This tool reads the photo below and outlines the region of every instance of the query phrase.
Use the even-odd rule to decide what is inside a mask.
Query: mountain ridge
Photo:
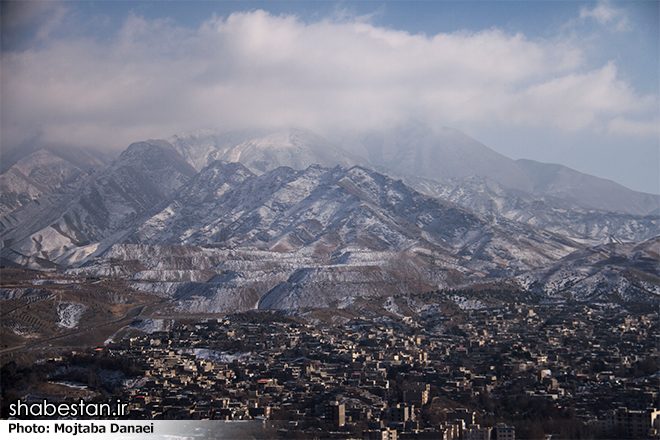
[[[652,240],[643,257],[629,256],[623,265],[611,260],[570,259],[588,246],[623,240],[612,235],[615,227],[624,232],[639,229],[631,238],[645,237],[657,229],[658,219],[607,213],[585,228],[580,241],[573,238],[592,211],[553,195],[541,198],[481,176],[457,177],[440,181],[418,178],[415,186],[423,186],[431,195],[419,192],[393,171],[390,177],[364,164],[337,165],[336,158],[352,163],[350,156],[314,153],[332,144],[305,131],[287,130],[268,133],[234,133],[223,138],[241,142],[220,148],[216,137],[194,146],[192,138],[173,144],[163,139],[132,143],[119,157],[82,180],[78,186],[56,194],[44,195],[0,219],[3,264],[64,270],[71,274],[121,278],[135,290],[158,294],[184,313],[260,308],[327,307],[381,294],[402,294],[482,284],[511,283],[536,298],[614,299],[656,301],[658,277],[646,267],[659,259]],[[575,282],[563,284],[551,275],[565,273]],[[259,164],[269,157],[261,153],[273,150],[276,154],[268,164]],[[326,164],[306,164],[314,157],[326,160]],[[612,296],[602,295],[602,288],[611,289]],[[233,161],[215,160],[216,155]]]
[[[617,211],[638,215],[647,215],[658,211],[658,196],[631,190],[613,181],[582,173],[560,164],[548,164],[526,159],[519,159],[515,161],[529,178],[533,185],[532,194],[557,197],[587,207],[600,210]]]

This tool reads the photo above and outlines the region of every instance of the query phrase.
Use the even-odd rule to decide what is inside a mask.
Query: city
[[[255,420],[269,423],[270,435],[283,438],[446,439],[565,438],[660,438],[658,352],[659,327],[657,310],[625,310],[614,304],[557,303],[536,305],[515,305],[418,317],[396,316],[334,318],[336,325],[310,324],[309,320],[266,312],[251,312],[175,324],[171,329],[125,338],[88,351],[52,358],[31,368],[43,368],[44,380],[66,385],[72,392],[52,399],[88,398],[92,400],[118,398],[129,403],[128,419]],[[4,366],[2,371],[4,393],[8,384],[19,384],[23,369]]]

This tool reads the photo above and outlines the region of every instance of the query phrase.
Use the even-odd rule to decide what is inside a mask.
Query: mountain
[[[379,131],[346,133],[338,132],[333,134],[335,141],[341,148],[309,131],[291,128],[277,131],[256,129],[221,133],[210,131],[201,131],[173,136],[169,140],[181,155],[198,171],[215,160],[241,163],[257,175],[283,165],[300,171],[315,163],[327,167],[360,165],[374,168],[385,174],[402,179],[422,192],[434,187],[428,194],[442,197],[446,192],[465,193],[465,197],[454,197],[453,201],[475,210],[475,205],[465,202],[467,198],[480,198],[486,206],[517,206],[521,203],[528,205],[544,205],[543,209],[526,209],[524,214],[508,211],[490,212],[543,227],[557,224],[556,231],[583,230],[570,236],[575,238],[600,240],[607,229],[611,235],[635,229],[637,219],[623,218],[603,220],[590,231],[575,223],[589,224],[590,220],[563,215],[563,211],[568,210],[589,216],[595,211],[635,216],[657,215],[660,204],[660,196],[636,192],[609,181],[575,171],[565,167],[524,160],[514,161],[499,154],[457,130],[448,128],[437,129],[416,121],[410,122]],[[502,190],[488,199],[485,192],[471,185],[476,178],[489,182],[488,186],[499,186]],[[624,233],[619,239],[649,238],[648,234]],[[421,180],[430,184],[416,185]]]
[[[540,202],[554,210],[569,209],[587,213],[591,211],[614,212],[635,216],[657,215],[660,210],[660,196],[633,191],[611,181],[582,173],[560,165],[542,163],[522,159],[515,161],[499,154],[472,138],[457,130],[444,127],[439,129],[413,120],[386,130],[336,135],[336,142],[345,148],[361,152],[377,170],[396,178],[400,178],[422,191],[436,186],[429,194],[441,197],[450,192],[454,193],[454,202],[475,210],[475,205],[463,202],[468,198],[479,198],[491,209],[496,206],[514,206],[522,199],[526,204]],[[537,222],[533,211],[528,211],[530,223],[539,225],[554,223],[541,219]],[[474,186],[476,180],[478,186],[498,187],[494,194]],[[501,213],[509,218],[515,218],[506,209]],[[524,221],[525,216],[517,216],[518,221]],[[565,223],[565,219],[557,219],[557,223]],[[416,185],[425,180],[428,184]],[[593,237],[588,232],[582,236]],[[456,197],[461,191],[465,196]],[[488,192],[493,196],[489,201]],[[545,216],[552,215],[546,210]]]
[[[0,173],[5,173],[20,161],[29,156],[42,150],[45,150],[78,168],[83,169],[96,168],[100,164],[107,164],[117,157],[115,153],[102,151],[92,146],[86,148],[50,142],[43,139],[42,135],[38,135],[9,150],[3,150],[0,154]]]
[[[436,129],[413,120],[405,124],[393,127],[387,130],[356,134],[342,141],[354,148],[362,148],[366,153],[371,164],[385,170],[391,170],[401,175],[421,177],[431,179],[439,179],[462,178],[475,175],[488,177],[508,188],[512,188],[528,192],[532,190],[532,185],[527,175],[518,167],[514,161],[496,152],[458,130],[447,128]]]
[[[644,241],[660,234],[660,220],[657,215],[638,215],[594,209],[558,197],[535,195],[507,188],[485,177],[479,176],[471,176],[466,178],[446,179],[441,181],[414,177],[403,177],[406,183],[420,192],[452,202],[489,216],[496,216],[540,227],[580,242],[593,245],[607,242],[612,239],[631,242]],[[632,196],[642,194],[631,191]]]
[[[199,171],[215,160],[241,163],[254,173],[260,174],[282,166],[287,166],[298,170],[302,170],[313,164],[331,167],[338,165],[348,167],[364,161],[340,149],[323,138],[307,130],[292,128],[272,132],[264,130],[248,130],[223,133],[216,133],[212,131],[201,131],[184,135],[178,135],[168,139],[184,158]]]
[[[650,298],[660,299],[660,268],[658,254],[660,247],[660,237],[638,243],[612,243],[591,247],[571,253],[547,267],[516,277],[522,287],[545,297],[583,301],[617,302],[622,301],[646,301]]]
[[[633,191],[611,181],[584,174],[566,167],[525,160],[514,161],[498,154],[459,131],[447,128],[437,129],[411,120],[406,124],[378,132],[352,133],[337,136],[337,142],[369,157],[371,165],[381,172],[404,182],[420,192],[449,201],[486,215],[501,217],[543,228],[587,244],[605,243],[611,238],[624,241],[642,241],[660,235],[659,209],[660,196]]]
[[[119,278],[132,289],[158,295],[177,313],[221,313],[258,308],[288,309],[295,308],[342,307],[366,299],[483,285],[489,290],[513,288],[529,300],[578,300],[658,302],[658,275],[648,268],[660,262],[657,250],[657,217],[594,210],[558,195],[542,195],[557,186],[535,186],[514,162],[490,153],[486,147],[455,131],[426,132],[424,127],[412,127],[408,141],[400,129],[397,135],[362,145],[385,155],[381,163],[432,173],[430,162],[455,161],[454,177],[419,177],[384,168],[372,169],[310,132],[294,129],[278,131],[248,131],[219,134],[204,132],[169,139],[133,143],[116,159],[61,190],[42,195],[0,219],[3,264],[65,270],[70,275]],[[488,175],[466,175],[471,159]],[[438,138],[457,143],[436,148]],[[490,166],[479,159],[479,155],[494,159]],[[621,243],[627,240],[648,240],[643,244]],[[489,170],[488,166],[503,167],[504,172]],[[565,277],[575,280],[572,284],[561,283]]]
[[[33,152],[23,151],[21,157],[15,151],[10,154],[3,154],[2,161],[3,173],[0,177],[0,216],[5,215],[46,194],[64,192],[80,183],[83,179],[105,164],[102,158],[81,149],[70,149],[48,145],[41,147],[35,147]]]
[[[466,209],[419,193],[404,185],[372,170],[357,166],[347,170],[340,167],[329,169],[314,165],[302,171],[281,167],[259,176],[253,175],[236,164],[215,162],[203,170],[158,213],[138,227],[128,240],[136,243],[199,245],[219,244],[229,247],[249,247],[281,252],[303,251],[307,255],[323,257],[350,246],[379,251],[405,251],[418,247],[489,262],[499,261],[502,266],[528,268],[576,249],[575,243],[504,219],[493,223]],[[201,198],[195,195],[202,186],[206,192]],[[516,248],[515,258],[509,248]]]
[[[103,241],[115,234],[123,232],[154,206],[171,196],[173,192],[195,175],[195,171],[166,141],[149,141],[131,144],[116,160],[89,176],[75,188],[68,192],[38,199],[0,219],[0,231],[3,237],[3,257],[22,264],[30,262],[47,261],[54,263],[66,262],[68,253],[74,253],[87,246],[86,252],[96,252]]]
[[[629,214],[646,215],[654,212],[657,213],[660,206],[660,198],[656,195],[648,194],[630,190],[612,181],[588,175],[558,164],[546,164],[530,160],[520,159],[515,162],[529,178],[533,186],[532,194],[540,196],[549,196],[563,199],[588,208],[609,211],[616,211]]]
[[[166,265],[163,271],[136,272],[130,268],[118,269],[116,260],[104,254],[77,270],[89,274],[121,273],[141,280],[134,288],[164,294],[177,299],[182,309],[224,311],[253,302],[253,308],[325,307],[357,297],[412,292],[417,288],[432,289],[465,284],[480,279],[513,275],[549,263],[581,247],[575,243],[535,228],[504,220],[492,222],[464,208],[418,193],[400,182],[359,166],[349,169],[312,166],[302,171],[281,167],[258,176],[237,163],[214,162],[199,173],[152,216],[136,227],[125,240],[132,243],[130,254],[121,258],[140,262],[147,267],[167,251],[153,249],[177,244],[180,256],[195,248],[222,254],[223,263],[198,261],[195,267],[218,274],[205,282],[193,281],[176,270],[191,270],[191,265]],[[139,256],[142,252],[153,253],[151,257]]]

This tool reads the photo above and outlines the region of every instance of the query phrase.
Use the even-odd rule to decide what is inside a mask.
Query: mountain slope
[[[90,252],[95,251],[101,241],[115,234],[121,233],[156,205],[169,197],[172,193],[196,173],[166,141],[150,141],[132,144],[119,158],[90,176],[77,189],[45,199],[39,199],[0,219],[0,231],[3,235],[3,256],[16,262],[27,262],[31,258],[39,258],[56,262],[66,258],[66,253],[91,244]]]
[[[388,130],[360,134],[345,142],[355,148],[355,144],[361,145],[367,153],[370,163],[374,166],[391,170],[399,174],[435,179],[461,178],[475,175],[487,177],[507,187],[531,192],[532,186],[528,178],[511,159],[499,154],[457,130],[449,128],[435,129],[423,124],[412,121],[406,124],[394,127]]]
[[[530,160],[521,159],[516,162],[529,178],[533,185],[533,194],[537,195],[557,197],[583,206],[601,210],[618,211],[630,214],[643,215],[658,211],[660,200],[659,196],[630,190],[612,181],[585,174],[561,165],[540,163]]]
[[[321,137],[307,130],[291,128],[277,131],[259,130],[248,130],[224,133],[205,131],[175,136],[169,139],[172,144],[189,163],[195,167],[198,171],[216,160],[241,163],[254,173],[260,174],[282,166],[287,166],[297,170],[302,170],[315,163],[329,168],[337,165],[349,167],[363,161],[340,149]]]
[[[517,277],[522,287],[547,297],[585,301],[602,301],[606,302],[627,301],[647,301],[651,298],[656,302],[660,300],[660,237],[642,242],[622,244],[616,243],[601,245],[577,251],[546,267]]]
[[[461,258],[472,259],[494,267],[530,267],[556,259],[576,248],[576,244],[539,230],[502,219],[493,224],[470,211],[453,204],[420,194],[402,183],[362,167],[326,169],[315,165],[301,172],[282,167],[259,176],[251,175],[244,169],[239,180],[234,178],[240,168],[233,164],[214,163],[202,171],[158,213],[138,226],[129,239],[136,243],[157,244],[212,245],[258,248],[281,252],[299,251],[322,258],[349,247],[400,252],[418,247],[449,255],[459,254]],[[190,189],[200,180],[210,182],[209,174],[226,176],[215,180],[216,189],[206,186],[205,190],[218,196],[198,198],[190,195]],[[233,188],[227,184],[228,179],[234,181]]]
[[[409,177],[404,178],[405,182],[420,192],[449,201],[489,216],[496,216],[546,229],[553,232],[587,244],[607,243],[611,238],[620,241],[637,242],[652,238],[660,234],[660,220],[657,215],[637,215],[593,209],[557,197],[535,195],[505,188],[501,185],[485,177],[473,176],[465,178],[447,179],[442,181]]]
[[[42,148],[19,159],[0,176],[0,216],[5,215],[46,194],[57,192],[64,192],[74,187],[96,169],[105,164],[99,159],[82,150],[77,150],[70,154],[63,149],[56,149],[52,148]],[[6,168],[9,164],[3,164]]]

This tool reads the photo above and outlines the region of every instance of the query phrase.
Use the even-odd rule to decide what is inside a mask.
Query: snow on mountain
[[[217,160],[222,160],[229,150],[236,146],[252,140],[266,136],[271,132],[264,130],[252,129],[254,130],[247,130],[224,132],[219,132],[212,130],[201,130],[172,136],[168,140],[187,162],[193,166],[199,172],[208,165]]]
[[[321,267],[300,269],[290,276],[287,281],[280,284],[262,296],[258,304],[258,309],[288,309],[330,307],[335,306],[340,299],[359,297],[378,297],[396,293],[401,294],[410,293],[412,285],[401,278],[397,273],[387,271],[375,266],[363,266],[361,267]]]
[[[35,267],[66,266],[69,275],[121,277],[136,291],[152,292],[168,301],[180,313],[222,313],[259,308],[343,307],[362,298],[382,297],[514,280],[521,289],[545,297],[578,299],[657,300],[659,282],[657,239],[637,245],[614,242],[648,239],[657,235],[657,217],[597,211],[565,198],[560,190],[556,195],[533,194],[532,180],[514,163],[457,131],[446,129],[438,131],[411,124],[361,138],[371,160],[407,182],[371,170],[323,139],[305,130],[249,131],[226,133],[199,132],[166,140],[133,143],[119,158],[59,192],[46,193],[0,219],[3,261]],[[461,308],[481,307],[481,301],[453,299]],[[585,248],[608,240],[606,247]]]
[[[217,194],[213,188],[226,188],[218,197],[200,199],[189,195],[189,187],[184,187],[163,210],[138,227],[129,239],[135,243],[240,246],[283,252],[297,251],[323,258],[346,246],[353,246],[378,251],[404,251],[416,247],[447,253],[455,253],[475,259],[513,267],[528,267],[560,257],[575,249],[575,244],[505,220],[495,225],[466,209],[418,193],[400,182],[361,167],[328,169],[312,165],[302,172],[282,167],[260,176],[249,176],[246,171],[242,172],[243,179],[233,188],[227,188],[225,179],[217,179],[214,187],[207,186],[205,190]],[[218,174],[219,167],[227,168],[223,175],[233,176],[237,169],[236,165],[214,163],[197,176],[205,182],[207,173]],[[197,179],[193,179],[190,184],[195,186]]]
[[[550,233],[503,219],[495,223],[459,206],[418,193],[400,182],[362,167],[328,169],[316,165],[300,171],[282,167],[257,176],[238,163],[213,162],[175,192],[122,238],[136,244],[115,244],[79,268],[68,270],[71,274],[121,277],[130,281],[133,289],[156,293],[172,300],[180,312],[222,312],[255,308],[315,307],[332,305],[340,300],[460,285],[473,279],[517,273],[547,264],[575,250],[579,245]]]
[[[446,179],[441,181],[411,177],[404,178],[405,182],[420,192],[444,199],[489,216],[501,216],[507,219],[536,226],[587,244],[593,245],[606,242],[612,237],[622,241],[644,241],[660,234],[660,218],[656,215],[638,215],[592,209],[557,197],[549,196],[537,196],[520,191],[508,189],[485,177],[479,176],[472,176],[466,178]]]
[[[58,304],[57,311],[59,319],[57,325],[68,329],[72,329],[77,327],[80,319],[87,307],[82,304],[72,302],[62,303]]]
[[[329,168],[337,165],[349,167],[363,161],[342,150],[321,137],[307,130],[292,128],[278,131],[251,130],[223,133],[215,133],[211,131],[200,131],[194,133],[174,136],[169,140],[185,159],[199,171],[216,160],[241,163],[255,174],[261,174],[282,166],[290,167],[297,170],[303,170],[315,163]]]
[[[166,141],[150,141],[132,144],[119,158],[90,176],[76,188],[64,194],[34,201],[0,220],[0,231],[3,235],[3,257],[15,261],[24,258],[39,258],[53,262],[68,259],[66,254],[114,235],[115,240],[119,240],[122,232],[165,199],[196,173]]]
[[[458,204],[481,213],[495,215],[541,227],[593,244],[607,240],[612,234],[620,240],[640,241],[658,235],[658,217],[660,196],[633,191],[613,182],[585,174],[560,165],[538,163],[530,160],[512,160],[496,153],[482,144],[457,130],[447,128],[437,129],[412,121],[385,131],[337,136],[337,142],[346,148],[362,152],[379,171],[395,178],[400,178],[417,190]]]
[[[641,301],[646,302],[652,299],[656,302],[660,301],[660,237],[642,242],[624,244],[613,243],[592,247],[574,252],[548,266],[517,276],[518,283],[524,288],[544,296],[583,301]]]
[[[67,155],[42,148],[20,159],[0,176],[0,216],[3,216],[46,194],[61,192],[73,187],[97,168],[103,165],[102,161],[84,152],[79,152],[78,159],[74,161]],[[68,160],[60,156],[69,157]]]
[[[410,291],[423,285],[429,288],[460,284],[471,277],[504,276],[547,264],[575,250],[579,245],[550,233],[503,219],[493,222],[459,206],[420,194],[400,182],[362,167],[328,169],[314,165],[303,171],[279,168],[258,176],[237,163],[214,162],[183,186],[158,212],[138,225],[127,238],[135,245],[114,246],[100,257],[111,260],[140,261],[145,266],[123,275],[142,282],[132,284],[133,288],[163,294],[175,300],[181,309],[222,311],[233,308],[247,309],[257,306],[261,308],[317,307],[332,304],[341,298]],[[194,269],[218,273],[206,281],[177,271]],[[174,265],[172,251],[165,251],[164,243],[180,245]],[[182,265],[181,253],[203,259]],[[158,257],[137,256],[136,249]],[[98,270],[88,265],[77,271]],[[214,254],[212,261],[204,260]]]

